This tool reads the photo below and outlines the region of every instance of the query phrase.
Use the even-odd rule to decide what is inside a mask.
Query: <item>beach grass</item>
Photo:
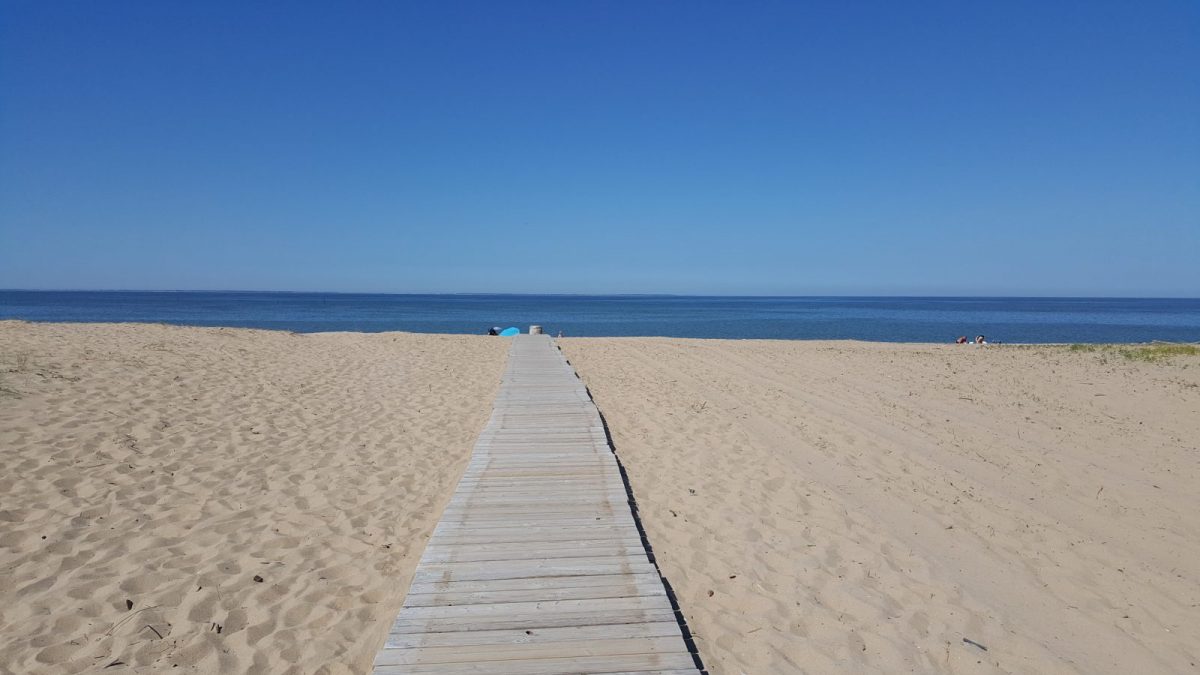
[[[18,372],[18,367],[13,367],[0,372],[0,397],[20,397],[19,393],[8,385],[5,380],[7,373]]]
[[[1193,344],[1165,343],[1156,343],[1148,345],[1122,348],[1119,351],[1121,355],[1130,360],[1150,362],[1159,362],[1181,356],[1200,356],[1200,346]]]
[[[1185,343],[1156,342],[1151,344],[1137,345],[1093,344],[1072,344],[1068,346],[1068,351],[1084,353],[1097,353],[1118,355],[1128,360],[1152,363],[1158,363],[1174,359],[1176,357],[1189,357],[1200,356],[1200,345]]]
[[[18,352],[7,358],[0,358],[0,362],[10,361],[12,365],[0,371],[0,397],[7,397],[20,398],[21,394],[6,381],[6,376],[10,374],[22,374],[30,371],[30,365],[29,354],[26,352]]]

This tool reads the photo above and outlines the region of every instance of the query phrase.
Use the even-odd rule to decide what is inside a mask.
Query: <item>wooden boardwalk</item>
[[[547,335],[524,335],[514,338],[507,367],[489,423],[479,438],[470,462],[419,563],[403,607],[375,661],[374,673],[473,673],[537,675],[555,673],[698,673],[658,572],[648,558],[631,511],[626,490],[598,413],[580,380]]]

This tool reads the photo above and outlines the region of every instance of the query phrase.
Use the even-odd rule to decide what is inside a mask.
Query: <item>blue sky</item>
[[[0,288],[234,289],[417,292],[646,292],[731,294],[1200,295],[1200,2],[806,3],[629,2],[441,3],[8,2],[0,3]]]

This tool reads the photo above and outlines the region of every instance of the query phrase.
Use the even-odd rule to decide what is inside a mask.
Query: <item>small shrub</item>
[[[16,398],[20,398],[20,393],[6,385],[2,375],[0,375],[0,398],[9,397]]]

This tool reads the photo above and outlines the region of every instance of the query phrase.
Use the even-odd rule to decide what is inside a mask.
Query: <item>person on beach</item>
[[[498,327],[494,327],[490,328],[487,334],[490,336],[497,336],[499,335],[499,331]]]
[[[986,345],[987,343],[986,339],[984,335],[981,334],[976,336],[975,341],[975,345]]]
[[[956,341],[956,344],[965,344],[968,342],[968,338],[964,335],[963,336],[959,336]]]

